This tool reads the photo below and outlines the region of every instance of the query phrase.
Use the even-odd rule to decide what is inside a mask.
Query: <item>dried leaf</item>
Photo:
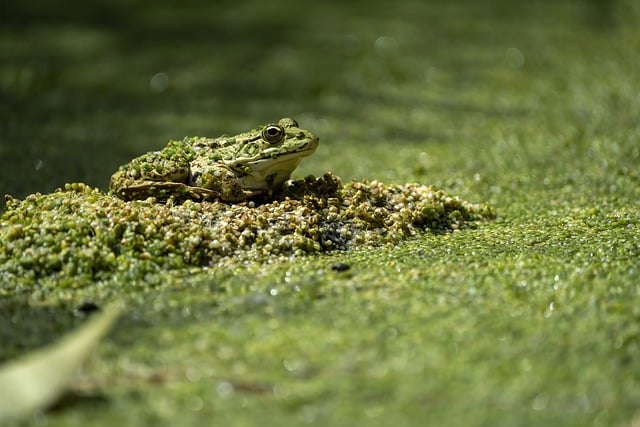
[[[51,405],[62,395],[80,366],[117,319],[120,309],[114,304],[95,316],[79,329],[64,337],[55,343],[39,350],[34,351],[16,360],[10,361],[0,367],[0,421],[23,418],[31,415],[34,410],[44,409]]]

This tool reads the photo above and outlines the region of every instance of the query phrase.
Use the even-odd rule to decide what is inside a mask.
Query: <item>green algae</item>
[[[426,230],[437,233],[455,230],[495,216],[490,206],[465,202],[443,191],[420,185],[387,185],[377,182],[352,182],[342,187],[339,179],[330,173],[321,178],[290,183],[282,192],[300,199],[281,195],[279,200],[257,204],[250,202],[235,204],[212,202],[157,203],[154,198],[144,201],[123,201],[80,183],[71,184],[51,194],[33,194],[20,201],[7,196],[7,209],[0,219],[0,275],[7,281],[24,284],[44,278],[102,280],[117,272],[138,272],[138,280],[151,271],[178,269],[193,266],[214,266],[249,261],[264,263],[300,256],[401,241]]]
[[[638,268],[640,125],[638,3],[630,0],[532,2],[514,7],[510,2],[396,2],[393,9],[362,2],[339,3],[247,2],[239,9],[200,4],[195,18],[184,5],[128,8],[96,3],[99,12],[69,9],[57,15],[54,3],[28,1],[6,5],[7,16],[20,9],[3,51],[9,59],[0,73],[8,105],[6,126],[0,128],[3,190],[21,199],[37,191],[47,193],[64,182],[79,181],[103,188],[117,165],[172,138],[244,128],[286,114],[296,116],[323,139],[318,152],[299,167],[298,177],[330,170],[346,180],[431,184],[465,200],[489,201],[500,213],[497,219],[457,232],[423,232],[394,244],[305,255],[274,262],[162,269],[149,260],[137,260],[130,270],[96,280],[75,275],[63,280],[50,275],[22,286],[11,280],[0,283],[0,359],[12,359],[59,337],[78,323],[73,310],[87,300],[102,306],[116,297],[126,302],[124,316],[71,388],[72,396],[52,412],[34,414],[32,423],[65,426],[129,424],[144,425],[496,425],[633,425],[638,424],[640,355]],[[161,71],[169,80],[163,93],[145,84]],[[40,11],[52,21],[29,22]],[[346,272],[332,271],[336,262],[351,266]]]

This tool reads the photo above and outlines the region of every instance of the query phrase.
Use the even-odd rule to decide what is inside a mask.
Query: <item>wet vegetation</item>
[[[633,0],[605,1],[449,2],[398,1],[391,5],[366,2],[182,2],[173,6],[145,0],[83,3],[26,1],[2,4],[0,91],[0,190],[13,196],[3,210],[2,243],[32,241],[0,260],[0,361],[7,362],[49,343],[85,322],[82,307],[103,307],[116,300],[123,306],[122,316],[55,408],[34,414],[30,422],[52,425],[203,425],[291,425],[632,425],[638,422],[640,367],[638,267],[640,212],[640,62],[640,10]],[[142,230],[128,269],[121,254],[84,253],[96,236],[90,227],[71,226],[85,211],[65,211],[46,219],[58,226],[37,228],[44,221],[6,223],[10,217],[41,218],[64,206],[43,207],[57,197],[112,207],[112,221],[129,223],[123,212],[150,202],[120,202],[105,195],[109,178],[120,164],[183,136],[234,134],[290,115],[321,138],[319,149],[296,169],[292,178],[341,176],[344,192],[371,187],[439,191],[454,203],[452,216],[437,216],[437,210],[420,210],[432,219],[448,218],[435,233],[425,220],[400,239],[379,240],[373,248],[354,240],[335,250],[292,251],[295,257],[252,257],[237,247],[212,263],[183,263],[189,243],[207,231],[195,203],[175,205],[180,212],[195,207],[194,234],[176,242],[180,255],[172,258],[159,246],[172,236],[149,240]],[[373,205],[365,214],[385,207],[389,216],[377,219],[375,233],[390,235],[404,217],[388,206]],[[39,236],[57,245],[74,232],[87,244],[52,250]],[[302,192],[293,187],[289,203],[298,203],[311,193],[330,190],[302,185]],[[466,221],[464,206],[474,206],[491,221]],[[51,254],[51,270],[35,270],[49,261],[37,255],[28,265],[29,248]],[[268,209],[268,204],[224,207],[224,211]],[[85,260],[88,270],[70,268],[73,257]],[[152,208],[161,219],[171,207],[160,203]],[[463,227],[452,227],[451,219],[465,219]],[[96,255],[106,263],[94,273]]]

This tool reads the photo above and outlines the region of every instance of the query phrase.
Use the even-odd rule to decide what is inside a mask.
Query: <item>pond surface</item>
[[[311,3],[288,1],[189,1],[174,5],[153,1],[46,2],[28,1],[3,5],[1,89],[2,95],[0,134],[0,192],[20,197],[37,191],[48,192],[68,182],[80,181],[105,189],[115,167],[144,152],[163,147],[168,139],[192,135],[214,136],[243,131],[290,115],[321,136],[322,149],[300,169],[299,176],[309,173],[320,175],[328,170],[346,178],[376,176],[398,180],[409,174],[384,167],[389,152],[413,158],[416,146],[425,151],[433,144],[466,143],[482,134],[487,121],[523,120],[547,97],[558,67],[557,49],[567,56],[581,47],[581,34],[605,33],[620,23],[625,8],[612,2],[587,1],[531,2],[516,7],[505,1],[482,2],[460,1],[445,5],[439,2],[399,1],[391,4],[364,1]]]
[[[163,214],[173,228],[176,212],[207,210],[204,204],[173,206],[123,202],[80,184],[67,186],[72,191],[28,197],[2,216],[3,245],[13,240],[12,253],[0,252],[0,325],[0,362],[16,358],[55,339],[84,321],[73,308],[102,307],[116,299],[126,303],[119,323],[97,349],[84,375],[70,387],[80,396],[33,420],[53,426],[115,425],[125,419],[136,425],[297,425],[637,425],[640,391],[638,260],[640,132],[640,3],[634,0],[437,1],[184,1],[174,6],[156,1],[49,2],[25,0],[0,7],[0,192],[20,198],[80,181],[104,191],[115,168],[144,152],[161,149],[169,139],[239,133],[290,115],[321,138],[316,153],[302,161],[292,178],[337,176],[360,197],[351,208],[373,210],[355,223],[367,233],[400,227],[411,238],[374,248],[343,244],[331,228],[325,236],[341,250],[311,254],[269,262],[251,262],[230,252],[225,265],[182,264],[201,232],[235,250],[233,230],[219,231],[183,215],[189,236],[158,230],[155,247],[148,239]],[[433,213],[395,198],[375,198],[366,188],[426,189],[430,184],[471,203],[489,203],[498,218],[452,232],[436,233],[419,217],[420,230],[402,226],[402,220]],[[285,232],[281,240],[285,245],[298,218],[282,216],[275,200],[275,224],[248,205],[223,206],[233,220]],[[73,249],[72,234],[80,235],[83,249],[102,242],[104,264],[95,268],[95,252]],[[115,255],[123,257],[124,239],[140,261],[114,269]],[[153,216],[136,217],[135,206],[146,204]],[[321,205],[314,205],[298,217],[315,218]],[[74,211],[63,199],[87,201]],[[99,202],[109,208],[91,217]],[[127,221],[119,230],[110,223]],[[462,208],[451,218],[464,218]]]

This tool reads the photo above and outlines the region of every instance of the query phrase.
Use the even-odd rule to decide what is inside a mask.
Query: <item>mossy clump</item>
[[[271,200],[229,204],[218,202],[159,203],[153,199],[127,202],[82,184],[70,184],[50,194],[33,194],[20,201],[6,196],[7,209],[0,218],[0,276],[4,279],[53,277],[66,278],[82,276],[95,281],[117,271],[143,275],[150,270],[219,265],[240,262],[271,262],[284,258],[400,241],[427,230],[442,232],[460,229],[481,220],[495,217],[489,205],[464,202],[441,190],[417,184],[389,185],[378,182],[351,182],[343,186],[338,178],[329,173],[322,177],[290,182]]]

